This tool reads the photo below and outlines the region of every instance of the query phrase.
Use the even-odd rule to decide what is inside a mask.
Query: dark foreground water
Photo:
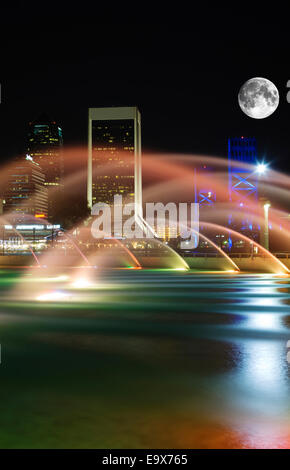
[[[18,275],[11,271],[1,273],[0,322],[1,361],[0,373],[0,448],[44,448],[144,448],[273,448],[290,446],[290,386],[286,344],[290,336],[290,278],[271,275],[220,274],[212,275],[189,272],[118,270],[97,273],[95,288],[74,290],[67,282],[56,279],[54,284],[31,273]],[[33,300],[44,291],[55,289],[56,285],[66,297],[56,301]]]

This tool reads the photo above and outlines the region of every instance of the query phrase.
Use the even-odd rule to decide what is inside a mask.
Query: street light
[[[260,163],[258,163],[256,169],[257,167],[257,172],[260,174],[265,174],[267,170],[268,165],[262,162]]]
[[[270,202],[268,201],[266,202],[265,202],[263,206],[264,210],[264,241],[263,245],[268,251],[269,249],[269,209],[271,206]]]

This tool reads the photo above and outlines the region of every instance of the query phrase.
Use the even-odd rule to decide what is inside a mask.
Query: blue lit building
[[[246,167],[247,164],[256,164],[257,158],[256,139],[252,138],[239,137],[241,138],[228,138],[228,163],[229,185],[229,197],[230,201],[237,201],[240,203],[247,203],[248,197],[257,199],[258,193],[257,175],[253,171],[253,170]]]
[[[207,163],[197,165],[194,169],[194,202],[199,204],[199,213],[200,217],[199,224],[199,232],[210,238],[211,234],[208,231],[207,225],[202,221],[211,222],[215,214],[215,207],[217,202],[221,202],[217,198],[216,183],[215,178],[216,168],[215,168]],[[206,252],[211,249],[210,243],[200,237],[198,249],[199,251]]]
[[[257,174],[251,165],[256,165],[257,159],[257,147],[255,138],[247,138],[243,136],[239,138],[228,138],[228,181],[229,201],[234,210],[232,214],[229,214],[228,224],[235,230],[244,234],[250,238],[257,239],[260,227],[255,225],[250,214],[250,207],[251,203],[258,200],[258,181]],[[229,246],[231,249],[232,243],[231,236],[229,239]]]
[[[213,207],[216,200],[216,191],[213,182],[214,181],[213,176],[213,169],[206,164],[205,164],[194,170],[194,184],[195,198],[195,202],[199,204],[200,206]]]

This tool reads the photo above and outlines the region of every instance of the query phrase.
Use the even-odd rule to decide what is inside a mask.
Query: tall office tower
[[[243,233],[249,237],[257,239],[259,227],[255,225],[254,221],[250,214],[251,210],[251,203],[256,202],[258,198],[258,183],[257,174],[253,168],[247,167],[247,164],[256,165],[257,155],[256,138],[248,138],[242,137],[238,138],[228,138],[228,154],[229,200],[234,210],[229,216],[229,225],[236,230]],[[235,217],[234,213],[238,214],[238,210],[241,216]]]
[[[48,188],[48,218],[53,219],[60,193],[63,189],[63,175],[64,167],[62,147],[63,145],[63,140],[62,131],[55,121],[50,120],[49,117],[44,114],[34,121],[29,123],[29,127],[27,152],[33,159],[37,163],[41,166],[45,176],[45,184]]]
[[[27,156],[26,158],[19,159],[9,166],[6,185],[2,188],[4,201],[3,208],[4,214],[9,214],[17,222],[23,221],[28,214],[37,218],[47,218],[48,206],[47,188],[45,185],[45,176],[39,164],[33,161],[31,157]]]
[[[141,147],[141,118],[139,110],[135,107],[101,107],[101,108],[89,108],[88,139],[88,173],[87,192],[88,206],[91,207],[98,202],[110,204],[114,203],[114,195],[122,195],[123,199],[123,203],[135,202],[135,214],[142,215]]]
[[[241,138],[228,138],[228,163],[229,185],[229,198],[231,202],[235,200],[240,203],[247,202],[249,195],[251,199],[257,199],[258,195],[258,191],[257,176],[252,169],[246,168],[245,164],[256,164],[257,157],[256,140],[252,138],[239,137]]]

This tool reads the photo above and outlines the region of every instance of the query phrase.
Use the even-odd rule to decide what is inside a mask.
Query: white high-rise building
[[[98,108],[89,108],[88,137],[88,170],[87,193],[88,206],[91,207],[98,202],[110,204],[114,203],[114,195],[118,194],[123,196],[123,203],[131,202],[135,202],[135,214],[142,215],[142,182],[141,159],[141,116],[137,107],[102,107]]]

